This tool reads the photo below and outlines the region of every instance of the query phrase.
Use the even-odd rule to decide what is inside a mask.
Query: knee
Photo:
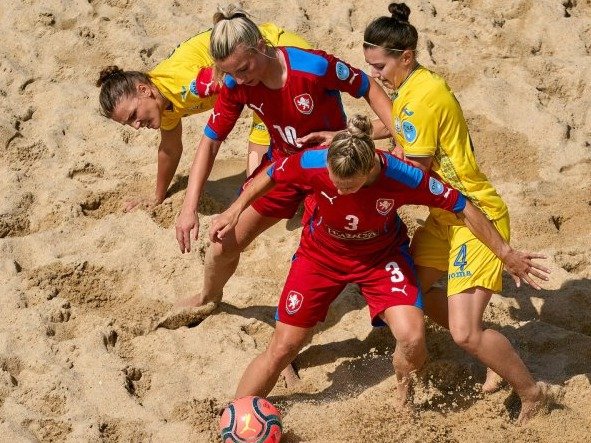
[[[450,331],[453,339],[456,344],[463,349],[470,352],[475,352],[478,348],[480,340],[481,331],[474,330],[467,326],[454,327],[453,325],[450,325]]]
[[[232,258],[240,255],[240,254],[244,248],[242,248],[234,241],[223,241],[221,242],[214,242],[210,243],[209,252],[213,258]]]
[[[269,363],[275,366],[285,366],[296,358],[300,348],[299,346],[293,343],[287,342],[278,342],[272,344],[267,351]]]

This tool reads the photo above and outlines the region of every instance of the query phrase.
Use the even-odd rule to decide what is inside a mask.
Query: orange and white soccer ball
[[[248,396],[235,400],[225,408],[220,420],[220,432],[223,443],[279,443],[282,433],[282,427],[281,416],[277,408],[266,399],[254,396]]]

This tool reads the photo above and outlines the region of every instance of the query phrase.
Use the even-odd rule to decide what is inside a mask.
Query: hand
[[[398,158],[403,159],[405,159],[404,151],[402,147],[396,143],[393,148],[389,151],[390,153]]]
[[[122,208],[124,212],[129,212],[135,209],[139,208],[149,210],[153,209],[156,206],[163,202],[158,200],[154,197],[134,197],[123,202]]]
[[[197,240],[199,228],[199,221],[195,212],[181,210],[177,219],[175,228],[176,230],[176,238],[182,253],[189,252],[191,251],[191,232],[193,232],[193,239]]]
[[[336,133],[337,132],[323,131],[314,132],[307,135],[303,137],[296,138],[296,142],[299,145],[309,145],[313,144],[317,146],[329,146]]]
[[[520,287],[522,279],[527,284],[540,291],[541,287],[532,279],[531,275],[548,282],[550,270],[547,268],[531,260],[534,259],[547,259],[546,255],[535,253],[512,250],[506,256],[503,261],[505,266],[505,270],[511,275],[517,287]]]
[[[229,209],[222,213],[214,217],[209,232],[209,237],[212,242],[221,242],[226,234],[236,226],[240,213],[229,208]]]

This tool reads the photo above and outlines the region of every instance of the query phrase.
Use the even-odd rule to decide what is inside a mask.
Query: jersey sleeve
[[[285,158],[277,160],[268,170],[267,173],[275,183],[303,184],[307,184],[306,177],[306,173],[305,175],[301,163],[302,154],[296,154]]]
[[[226,138],[233,128],[240,115],[244,105],[239,99],[239,94],[236,88],[237,84],[231,76],[227,75],[224,78],[224,82],[207,123],[204,130],[204,134],[213,140],[222,141]]]
[[[404,201],[399,203],[407,204],[424,205],[431,207],[439,208],[450,212],[457,213],[464,210],[466,203],[466,197],[462,195],[459,191],[444,183],[436,176],[399,159],[391,155],[385,155],[387,160],[386,171],[386,176],[404,185],[410,189],[403,193],[404,197]]]
[[[296,48],[288,48],[288,52],[290,56],[290,61],[292,69],[307,72],[321,78],[322,84],[327,90],[336,90],[345,92],[356,98],[362,97],[366,95],[369,89],[369,77],[361,70],[356,68],[332,55],[320,50],[303,50]]]
[[[438,144],[439,136],[438,132],[439,128],[439,117],[434,107],[428,105],[421,101],[410,102],[405,104],[402,108],[399,115],[396,119],[396,123],[398,134],[398,140],[403,148],[406,156],[413,157],[429,157],[434,155]]]

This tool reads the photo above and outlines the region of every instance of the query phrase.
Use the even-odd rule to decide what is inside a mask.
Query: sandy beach
[[[244,178],[246,141],[251,118],[245,114],[220,150],[199,211],[202,227],[192,253],[181,255],[174,234],[174,222],[187,185],[189,167],[208,113],[183,119],[185,150],[168,198],[153,210],[122,211],[122,203],[130,197],[153,194],[159,131],[124,127],[100,115],[96,82],[100,70],[107,65],[149,71],[183,41],[210,26],[215,4],[185,0],[6,0],[0,8],[4,44],[0,49],[0,404],[0,440],[10,442],[216,442],[219,410],[231,399],[245,366],[265,348],[273,329],[275,307],[301,233],[298,219],[282,222],[263,234],[244,252],[238,270],[226,287],[224,302],[214,313],[191,327],[154,328],[176,301],[194,294],[201,286],[208,227],[212,217],[230,204]],[[557,442],[586,442],[591,434],[591,0],[410,0],[411,20],[420,33],[418,61],[446,78],[464,109],[479,163],[510,208],[513,247],[544,253],[552,275],[541,291],[516,286],[507,275],[502,295],[495,294],[485,314],[486,324],[506,334],[536,378],[564,387],[562,404],[520,428],[513,425],[520,405],[508,386],[489,396],[480,392],[486,369],[454,344],[448,332],[427,323],[429,358],[414,400],[416,412],[409,416],[393,409],[392,338],[387,330],[371,328],[366,305],[355,287],[350,287],[336,300],[327,319],[297,360],[301,383],[289,389],[281,380],[268,398],[283,411],[284,442]],[[258,23],[271,21],[304,37],[312,44],[367,70],[361,47],[363,29],[375,17],[386,14],[388,3],[357,0],[289,1],[242,1]],[[412,231],[427,215],[424,208],[407,208],[402,213]],[[365,101],[346,98],[346,112],[370,113]]]

